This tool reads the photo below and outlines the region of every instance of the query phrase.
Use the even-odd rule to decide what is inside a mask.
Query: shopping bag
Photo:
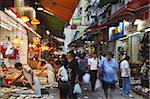
[[[9,48],[6,49],[5,55],[8,56],[14,56],[14,47],[13,49],[11,45],[7,47]]]
[[[90,81],[90,75],[91,74],[87,73],[83,76],[82,80],[83,78],[84,83],[89,83]]]
[[[81,94],[82,92],[82,91],[79,83],[76,83],[74,87],[73,93],[76,94],[74,93]]]
[[[98,89],[102,87],[102,85],[99,79],[97,79],[95,85],[95,89]]]

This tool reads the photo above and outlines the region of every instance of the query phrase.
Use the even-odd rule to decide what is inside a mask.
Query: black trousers
[[[67,98],[69,95],[69,90],[67,89],[59,89],[60,91],[60,99],[69,99]]]
[[[97,70],[90,70],[91,80],[90,78],[91,82],[92,91],[94,91],[95,87],[95,85],[97,77]]]
[[[73,92],[75,84],[74,82],[74,84],[72,83],[69,89],[69,99],[77,99],[77,94],[74,94]]]
[[[68,96],[69,98],[69,91],[70,83],[68,82],[64,82],[60,80],[58,82],[58,86],[60,93],[60,99],[67,99]]]
[[[114,83],[110,83],[103,81],[102,82],[102,83],[104,91],[105,96],[108,98],[108,89],[111,89],[111,91],[115,90],[115,81]]]

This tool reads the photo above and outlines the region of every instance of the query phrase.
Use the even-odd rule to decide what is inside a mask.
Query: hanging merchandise
[[[41,47],[43,51],[50,49],[48,48],[50,47],[44,45]]]
[[[40,44],[40,39],[38,37],[34,37],[36,38],[33,38],[33,44],[38,45],[36,44]]]
[[[37,19],[33,19],[31,22],[31,24],[36,25],[40,24],[40,21]]]
[[[9,45],[7,49],[6,50],[5,55],[8,56],[14,56],[14,47],[13,49],[12,45]]]

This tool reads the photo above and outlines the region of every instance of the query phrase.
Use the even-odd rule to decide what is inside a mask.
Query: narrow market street
[[[0,99],[150,99],[150,24],[150,0],[0,0]]]
[[[102,88],[95,91],[96,92],[91,92],[90,88],[89,88],[86,86],[87,89],[85,91],[85,86],[82,86],[83,90],[83,92],[81,96],[80,94],[78,99],[105,99],[104,93]],[[131,98],[123,96],[119,93],[121,93],[121,90],[118,88],[116,88],[115,92],[114,90],[113,98],[111,99],[148,99],[146,98],[145,98],[142,96],[135,94],[137,93],[132,92],[132,93],[134,96],[134,98]]]

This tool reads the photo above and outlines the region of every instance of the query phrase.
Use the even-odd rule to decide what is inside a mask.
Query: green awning
[[[61,20],[53,16],[47,14],[43,12],[37,11],[37,17],[40,21],[42,23],[38,26],[43,28],[40,29],[44,29],[40,31],[43,31],[45,29],[46,31],[46,29],[50,31],[50,33],[57,37],[62,38],[64,38],[63,32],[64,28],[64,24],[66,23]]]

